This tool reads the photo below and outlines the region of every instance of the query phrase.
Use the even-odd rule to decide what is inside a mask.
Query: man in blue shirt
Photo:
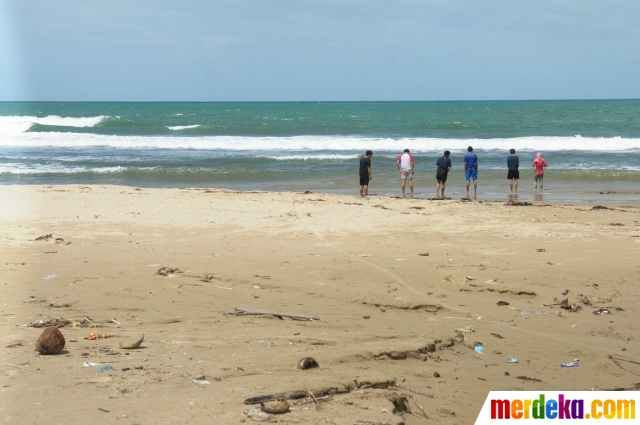
[[[478,159],[477,155],[473,153],[473,149],[470,145],[468,148],[468,153],[464,157],[464,164],[466,184],[466,197],[469,198],[470,181],[473,180],[474,186],[474,198],[478,197],[477,196],[477,179],[478,163]]]
[[[437,170],[436,177],[437,182],[436,189],[436,197],[440,197],[444,198],[445,184],[447,179],[448,173],[451,168],[452,164],[450,158],[449,160],[450,152],[445,150],[444,156],[438,159],[436,163]]]

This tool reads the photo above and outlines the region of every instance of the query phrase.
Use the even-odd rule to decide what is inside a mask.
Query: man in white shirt
[[[401,176],[401,182],[402,194],[403,198],[406,196],[405,193],[406,180],[409,179],[410,195],[412,199],[414,195],[412,177],[414,173],[414,165],[415,167],[414,157],[410,153],[409,149],[405,149],[403,154],[398,157],[396,164]]]

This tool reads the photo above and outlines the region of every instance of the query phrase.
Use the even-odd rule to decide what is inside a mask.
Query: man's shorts
[[[360,177],[360,185],[363,186],[368,186],[369,182],[369,177]]]
[[[519,170],[509,170],[507,179],[510,180],[515,179],[519,179]]]
[[[447,179],[448,174],[446,171],[442,171],[438,170],[436,174],[436,180],[439,182],[445,183]]]
[[[543,180],[544,174],[536,174],[534,178],[535,183],[536,182],[540,180],[541,181]]]
[[[401,179],[404,180],[408,179],[411,180],[414,173],[414,171],[409,169],[402,169],[401,172]]]
[[[468,168],[465,175],[466,181],[475,180],[477,180],[477,170],[474,166],[473,168]]]

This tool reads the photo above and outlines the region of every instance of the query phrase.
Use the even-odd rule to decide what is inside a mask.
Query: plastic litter
[[[577,361],[573,361],[575,362],[567,363],[563,363],[562,362],[561,367],[577,367],[579,366],[579,362]]]
[[[479,345],[474,348],[474,350],[475,352],[481,355],[485,354],[484,353],[484,346]]]
[[[519,360],[516,358],[509,358],[505,360],[507,361],[505,362],[510,363],[519,363]]]
[[[97,371],[101,372],[116,371],[114,370],[116,369],[109,365],[105,365],[107,366],[103,366]]]
[[[53,279],[58,278],[58,275],[51,273],[52,274],[47,274],[42,277],[42,280],[49,280]]]
[[[526,318],[527,317],[532,317],[543,314],[540,312],[526,310],[523,310],[521,313],[521,316]]]
[[[258,421],[267,421],[273,417],[274,415],[264,412],[260,409],[259,408],[255,408],[246,412],[247,415],[252,419]]]
[[[83,365],[85,367],[91,367],[100,365],[100,363],[84,362]]]

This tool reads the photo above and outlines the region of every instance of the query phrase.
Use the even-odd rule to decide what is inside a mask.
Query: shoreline
[[[596,208],[590,203],[551,202],[517,205],[500,202],[430,202],[314,193],[229,191],[220,189],[154,189],[98,185],[14,186],[0,186],[0,223],[1,280],[6,284],[0,305],[4,362],[1,382],[7,420],[86,423],[86,415],[77,415],[78,402],[99,421],[221,423],[247,421],[245,398],[296,391],[331,394],[316,405],[311,396],[294,403],[281,421],[355,423],[359,421],[422,424],[424,419],[407,413],[394,415],[390,394],[413,396],[434,424],[472,424],[490,390],[576,390],[633,388],[639,368],[629,361],[640,348],[636,313],[640,307],[640,203],[603,203]],[[115,317],[120,324],[102,323],[96,328],[64,326],[65,353],[43,357],[32,352],[40,331],[22,325],[52,318],[101,321]],[[316,317],[320,321],[298,321],[275,317],[224,315],[239,306]],[[295,366],[302,357],[314,357],[320,368],[299,371]],[[117,343],[136,341],[144,333],[141,350],[120,350]],[[555,302],[566,299],[582,311],[565,311]],[[106,332],[108,339],[84,340],[88,332]],[[161,266],[180,269],[165,277],[157,273]],[[579,357],[580,368],[559,367]],[[599,308],[609,308],[611,315],[592,315]],[[482,356],[473,351],[479,342],[486,348]],[[107,364],[115,370],[99,372]],[[505,363],[514,356],[519,364]]]

